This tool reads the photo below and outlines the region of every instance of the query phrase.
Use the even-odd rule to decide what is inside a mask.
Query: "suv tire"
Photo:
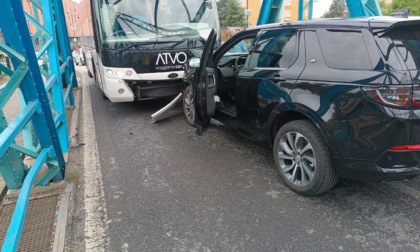
[[[296,120],[288,123],[281,127],[275,137],[274,144],[273,153],[276,165],[280,173],[282,179],[292,190],[301,195],[307,196],[320,194],[329,190],[338,182],[338,176],[332,164],[331,154],[323,137],[319,131],[310,121],[304,120]]]
[[[183,110],[185,118],[188,124],[194,127],[195,127],[195,121],[194,123],[195,118],[195,114],[194,99],[192,87],[191,85],[188,85],[185,89],[183,93]]]

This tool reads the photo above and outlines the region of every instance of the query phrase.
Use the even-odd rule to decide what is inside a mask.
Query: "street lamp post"
[[[249,16],[253,15],[252,14],[252,10],[249,10],[248,1],[249,0],[247,0],[245,13],[247,20],[247,29],[249,26]]]

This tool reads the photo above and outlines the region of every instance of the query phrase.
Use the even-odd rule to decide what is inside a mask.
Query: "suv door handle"
[[[272,81],[276,83],[284,81],[286,81],[286,78],[282,77],[278,75],[277,75],[270,77],[269,80]]]
[[[275,81],[286,81],[286,79],[282,77],[271,77],[270,80]]]
[[[216,79],[215,79],[216,77],[214,73],[210,73],[210,75],[209,73],[207,77],[208,83],[208,87],[211,88],[216,86]]]

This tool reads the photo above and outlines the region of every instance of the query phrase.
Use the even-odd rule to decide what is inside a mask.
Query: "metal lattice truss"
[[[357,17],[376,16],[381,16],[382,14],[378,0],[346,0],[346,2],[348,9],[350,17]]]
[[[349,12],[349,16],[352,17],[381,16],[382,14],[378,0],[346,0],[346,4]],[[283,2],[283,0],[263,0],[263,1],[258,20],[258,24],[276,23],[278,20]],[[309,20],[312,19],[313,7],[313,0],[299,0],[298,15],[298,20],[304,20],[304,13],[307,12],[307,16]]]
[[[72,88],[77,86],[73,62],[71,55],[63,8],[61,0],[37,0],[25,1],[26,6],[25,11],[21,1],[11,0],[4,0],[0,9],[0,28],[5,41],[0,41],[0,51],[3,56],[7,55],[13,64],[0,64],[0,71],[7,75],[6,82],[0,86],[0,172],[9,189],[20,189],[20,193],[2,251],[16,251],[19,243],[29,199],[30,192],[37,176],[42,167],[47,167],[47,172],[36,182],[36,186],[45,186],[51,181],[59,181],[64,179],[65,164],[64,153],[68,152],[69,142],[66,113],[66,103],[73,105]],[[20,109],[13,118],[7,118],[3,110],[11,101],[17,92],[19,94],[20,104]],[[32,161],[29,165],[24,159],[31,156]],[[16,140],[18,136],[22,136],[23,144]]]

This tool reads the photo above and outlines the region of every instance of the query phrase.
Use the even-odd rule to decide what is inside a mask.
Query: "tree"
[[[323,18],[329,18],[344,17],[348,17],[347,8],[344,0],[333,0],[327,12],[326,11],[322,17]]]
[[[223,27],[233,26],[240,27],[245,27],[246,25],[246,19],[245,15],[244,10],[239,2],[239,0],[220,0],[217,4],[217,6],[219,14],[220,25]]]
[[[222,23],[225,19],[226,15],[226,10],[227,2],[230,0],[219,0],[217,3],[217,7],[219,18],[219,19],[221,26],[223,26]]]
[[[382,14],[382,15],[387,16],[392,12],[392,5],[391,3],[387,4],[385,0],[380,0],[379,3]]]
[[[409,15],[412,16],[420,16],[420,5],[419,0],[393,0],[391,7],[391,12],[392,12],[398,9],[406,8],[410,8],[410,12]]]

